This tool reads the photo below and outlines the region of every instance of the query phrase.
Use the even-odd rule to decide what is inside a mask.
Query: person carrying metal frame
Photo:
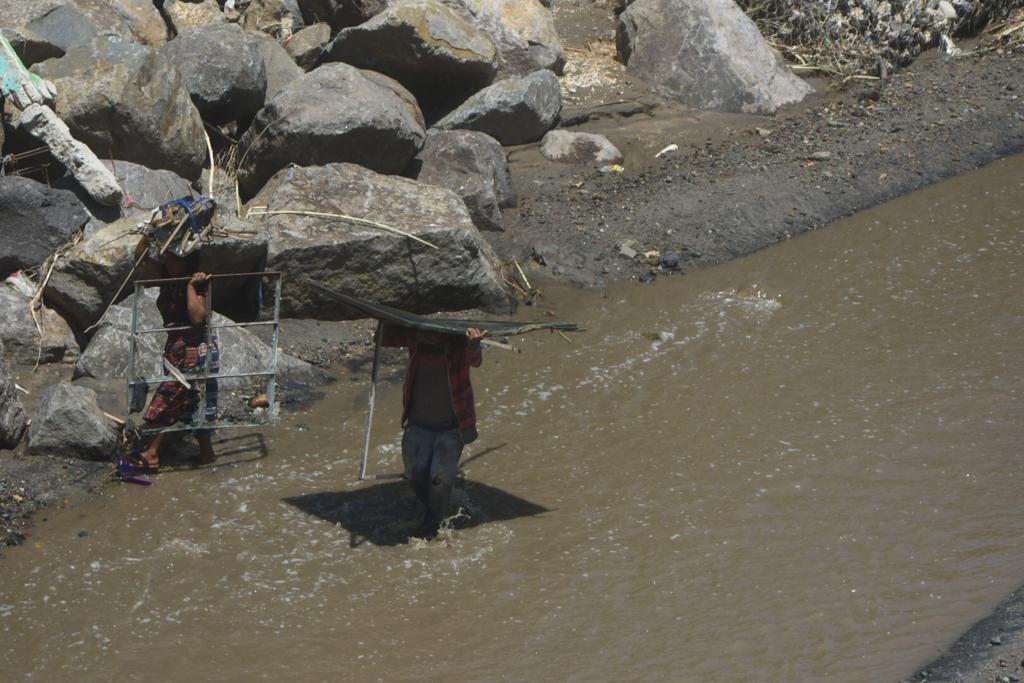
[[[428,539],[436,537],[441,523],[450,513],[451,492],[457,475],[458,463],[464,446],[477,438],[475,405],[470,376],[470,367],[480,367],[482,362],[481,341],[488,333],[473,327],[466,330],[465,337],[388,324],[383,327],[382,346],[408,348],[409,364],[404,384],[402,425],[404,430],[402,445],[404,476],[410,483],[417,497],[426,508],[424,519],[416,535]]]
[[[162,278],[190,278],[186,281],[161,285],[156,305],[168,330],[163,355],[165,369],[173,375],[183,376],[159,383],[143,417],[146,428],[151,431],[173,426],[177,422],[194,422],[200,409],[206,422],[216,422],[218,384],[216,379],[194,380],[187,385],[181,381],[191,374],[219,372],[219,349],[216,337],[207,328],[210,303],[208,296],[208,274],[198,271],[198,250],[181,257],[170,250],[161,255]],[[160,465],[160,452],[167,434],[160,432],[144,449],[138,448],[133,452],[132,465],[145,472],[157,472]],[[197,429],[193,431],[200,448],[199,463],[212,463],[216,457],[212,445],[212,429]],[[137,254],[151,246],[144,238],[137,249]]]

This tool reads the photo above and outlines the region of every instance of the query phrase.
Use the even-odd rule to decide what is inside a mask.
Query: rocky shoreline
[[[367,45],[398,45],[408,35],[388,33],[381,3],[359,3],[360,16],[348,16],[351,2],[254,2],[261,12],[277,7],[275,36],[262,35],[254,9],[225,20],[224,2],[155,2],[161,11],[120,21],[121,39],[97,35],[87,46],[59,45],[63,35],[22,35],[41,74],[73,92],[83,63],[107,65],[176,115],[173,125],[156,130],[140,108],[124,126],[138,150],[93,128],[96,112],[82,114],[80,100],[57,109],[80,138],[103,149],[122,144],[111,170],[134,194],[135,209],[100,207],[64,176],[50,186],[27,178],[9,179],[0,200],[9,208],[37,193],[51,232],[36,240],[35,217],[10,232],[29,236],[13,258],[0,253],[3,273],[50,264],[42,345],[5,342],[7,356],[26,414],[34,416],[47,386],[71,382],[96,393],[97,410],[122,413],[124,378],[113,360],[124,348],[129,308],[122,302],[91,332],[129,267],[134,240],[125,237],[147,206],[213,186],[233,234],[206,249],[207,270],[244,272],[269,267],[348,287],[353,293],[426,313],[478,307],[506,312],[518,296],[501,282],[513,260],[538,284],[549,278],[595,288],[624,279],[645,282],[737,258],[940,180],[1024,150],[1024,52],[1011,50],[960,55],[933,49],[902,70],[835,81],[794,79],[776,92],[751,84],[750,93],[720,100],[713,94],[692,92],[653,67],[663,59],[641,53],[631,41],[645,11],[672,0],[620,2],[531,3],[530,38],[484,16],[473,0],[409,1],[409,10],[441,17],[466,45],[450,54],[431,52],[428,66],[402,55],[366,61]],[[0,546],[22,544],[48,508],[75,504],[109,480],[110,465],[57,452],[29,453],[27,436],[16,449],[0,452]],[[366,359],[371,323],[349,321],[297,284],[284,300],[285,373],[305,386],[323,383],[331,363]],[[989,645],[1001,628],[1017,652],[1023,596],[1020,590],[991,618],[974,629],[945,657],[927,668],[929,680],[962,680],[971,667],[999,680],[1018,664]],[[444,258],[411,249],[405,239],[325,222],[323,218],[280,214],[299,208],[422,228],[415,234],[443,245]],[[193,59],[213,37],[233,49],[239,70],[230,88]],[[0,303],[21,314],[32,291],[9,281]],[[5,152],[26,148],[7,108]],[[270,340],[251,335],[235,344],[258,357]],[[218,167],[209,177],[203,130],[211,131]],[[351,139],[345,126],[353,121],[373,133]],[[332,17],[330,24],[313,21],[298,5]],[[105,76],[89,82],[89,89],[113,88]],[[16,325],[34,334],[31,318],[20,315]],[[415,27],[420,14],[390,18]],[[407,265],[415,260],[417,281],[409,282]],[[37,350],[46,357],[37,371],[32,369]],[[616,49],[612,24],[622,16]],[[253,209],[271,213],[246,221]],[[64,10],[75,3],[46,0]],[[249,320],[253,312],[225,310]],[[255,237],[239,237],[256,224]]]

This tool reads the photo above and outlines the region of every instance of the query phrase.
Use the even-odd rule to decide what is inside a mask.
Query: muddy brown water
[[[1024,159],[1015,157],[722,267],[599,293],[549,289],[546,300],[559,315],[588,325],[572,344],[543,334],[516,340],[522,353],[491,351],[475,377],[483,437],[464,454],[463,516],[435,542],[405,541],[417,512],[398,482],[356,484],[366,391],[364,369],[352,368],[321,402],[264,435],[222,432],[219,467],[162,474],[152,488],[111,485],[96,501],[52,516],[0,564],[0,666],[4,680],[72,681],[263,680],[329,681],[894,681],[930,659],[1024,580],[1021,452],[1024,441],[1024,299],[1021,288],[1024,259]],[[397,360],[381,389],[372,471],[395,471],[399,460]]]

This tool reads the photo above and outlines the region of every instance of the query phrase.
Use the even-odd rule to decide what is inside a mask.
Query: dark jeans
[[[418,498],[427,508],[426,525],[437,526],[449,514],[452,488],[456,479],[459,460],[463,446],[459,429],[435,430],[423,428],[410,423],[405,430],[402,441],[402,451],[405,478],[409,480]]]

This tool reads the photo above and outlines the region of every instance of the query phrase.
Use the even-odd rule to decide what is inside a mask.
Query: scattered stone
[[[443,0],[446,4],[458,10],[468,19],[488,34],[498,51],[498,65],[500,77],[522,77],[538,69],[549,69],[560,75],[565,64],[564,52],[556,29],[553,15],[545,6],[536,0]]]
[[[82,229],[88,220],[88,214],[72,192],[53,188],[25,177],[17,176],[1,176],[0,181],[0,215],[4,216],[0,224],[0,244],[4,244],[0,256],[0,277],[20,269],[40,266],[55,249],[66,242],[75,232]]]
[[[323,50],[330,43],[331,29],[328,24],[321,22],[306,27],[296,32],[285,44],[285,49],[303,71],[309,72],[319,64]]]
[[[435,128],[447,130],[455,129],[474,130],[486,133],[504,145],[514,145],[537,141],[556,124],[561,108],[561,93],[558,78],[549,70],[538,70],[526,77],[501,81],[479,91],[460,106],[435,124]]]
[[[638,252],[630,246],[624,244],[619,247],[619,254],[624,257],[631,260],[637,258]]]
[[[100,37],[87,46],[72,48],[64,57],[37,65],[34,70],[55,84],[59,94],[56,113],[67,124],[75,138],[104,154],[158,168],[170,169],[191,180],[198,177],[207,157],[203,123],[185,88],[181,74],[149,48],[112,37]]]
[[[363,24],[342,30],[324,52],[324,60],[341,61],[362,68],[381,72],[397,80],[419,97],[442,100],[449,97],[471,93],[490,83],[496,72],[496,49],[486,34],[436,0],[396,0],[384,11]]]
[[[94,460],[105,460],[113,455],[120,439],[109,419],[103,413],[98,404],[96,393],[90,389],[61,382],[44,389],[29,431],[29,452],[35,454],[69,455]]]
[[[544,136],[541,145],[541,152],[545,158],[555,162],[570,163],[621,164],[624,160],[622,153],[605,136],[597,134],[572,132],[559,129],[550,131]]]
[[[174,66],[182,75],[193,102],[204,119],[216,124],[238,121],[247,121],[263,107],[266,90],[266,72],[262,55],[256,44],[256,40],[235,24],[216,24],[185,30],[161,49],[160,56]]]
[[[4,321],[0,328],[0,338],[6,349],[8,359],[12,362],[25,365],[33,365],[38,361],[42,364],[62,361],[68,352],[77,354],[78,346],[69,325],[51,309],[43,306],[36,312],[43,332],[41,336],[33,318],[29,303],[34,294],[36,285],[23,275],[9,278],[0,284],[0,317]]]
[[[85,538],[89,536],[91,534],[86,530],[81,530],[76,534],[78,538]]]
[[[827,151],[818,151],[809,155],[807,159],[815,161],[826,161],[832,159],[832,153]]]
[[[667,269],[679,269],[680,259],[678,254],[673,252],[669,252],[661,255],[660,262],[661,267]]]
[[[243,197],[251,197],[277,171],[291,164],[313,165],[345,161],[359,164],[383,173],[399,173],[421,148],[425,137],[425,132],[417,119],[423,115],[407,100],[395,93],[402,87],[395,83],[391,89],[379,85],[380,75],[370,78],[354,67],[339,63],[323,65],[298,78],[260,111],[253,124],[242,139],[240,148],[247,150],[238,172]]]
[[[484,230],[502,230],[501,209],[517,205],[517,198],[512,186],[510,172],[505,153],[500,143],[486,134],[474,131],[430,131],[424,146],[417,158],[419,169],[416,179],[423,183],[444,187],[456,193],[463,199],[477,228]]]
[[[27,425],[27,419],[15,386],[15,381],[5,356],[4,345],[0,340],[0,449],[13,449],[20,441]]]
[[[221,9],[216,0],[164,0],[163,9],[172,27],[178,35],[190,29],[226,23],[227,19]]]
[[[637,0],[618,16],[617,45],[620,58],[630,71],[648,80],[663,94],[698,109],[715,111],[772,114],[781,106],[798,102],[813,92],[813,88],[790,71],[778,53],[767,44],[755,25],[732,0]]]
[[[989,641],[990,645],[995,646],[997,646],[1002,645],[1002,641],[1001,637],[997,635],[998,636],[993,636]]]
[[[282,299],[282,316],[347,319],[354,313],[305,284],[310,281],[365,299],[419,313],[480,307],[492,311],[508,310],[508,298],[498,271],[498,259],[474,226],[463,201],[451,191],[399,177],[380,175],[354,164],[339,163],[316,167],[292,167],[279,172],[252,202],[273,209],[306,210],[347,215],[374,221],[411,233],[440,247],[436,250],[405,237],[371,226],[330,218],[284,215],[264,219],[272,240],[268,268],[282,272],[289,285]]]

